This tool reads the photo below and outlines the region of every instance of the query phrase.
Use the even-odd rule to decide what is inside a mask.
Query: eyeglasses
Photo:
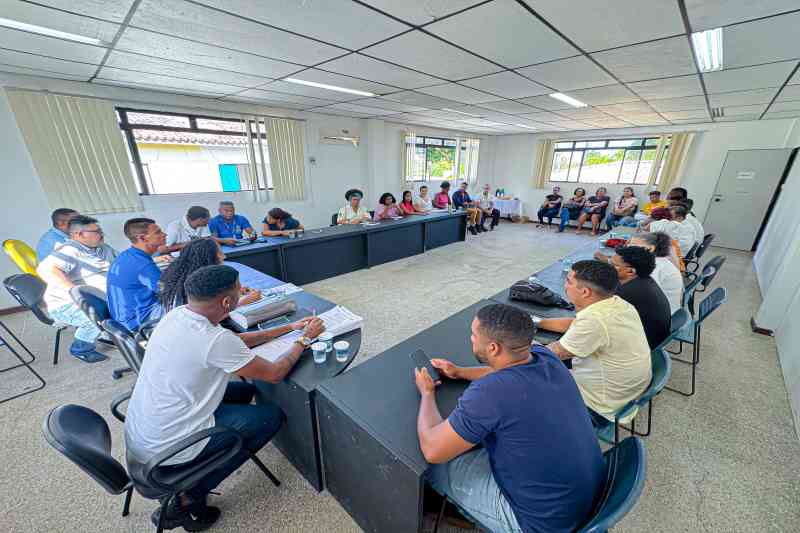
[[[84,229],[79,232],[81,233],[96,233],[102,235],[104,234],[103,229],[91,230]]]

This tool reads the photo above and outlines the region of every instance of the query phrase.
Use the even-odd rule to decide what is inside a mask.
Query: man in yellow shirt
[[[565,333],[560,339],[547,347],[562,359],[572,359],[572,373],[594,424],[600,426],[614,420],[614,413],[644,392],[652,378],[650,351],[639,314],[632,305],[615,295],[619,282],[617,273],[613,266],[596,260],[577,261],[568,274],[565,284],[565,292],[576,308],[576,318],[533,319],[539,328]],[[627,422],[635,413],[622,421]]]

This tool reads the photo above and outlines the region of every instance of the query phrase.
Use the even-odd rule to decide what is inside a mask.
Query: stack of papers
[[[363,318],[353,313],[344,307],[337,306],[317,316],[325,323],[326,330],[335,336],[341,335],[360,328],[363,326]],[[278,338],[257,347],[252,350],[257,356],[272,362],[276,361],[286,353],[297,339],[302,336],[302,331],[292,331]]]

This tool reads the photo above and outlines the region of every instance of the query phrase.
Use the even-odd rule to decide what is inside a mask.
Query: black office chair
[[[0,400],[0,404],[26,395],[42,389],[46,386],[46,381],[29,365],[35,361],[35,356],[1,320],[0,325],[26,352],[31,358],[27,360],[21,356],[2,334],[0,334],[0,347],[5,346],[20,362],[0,370],[0,374],[18,368],[25,367],[39,381],[38,385],[25,387],[22,392],[8,396]]]
[[[13,298],[23,307],[31,311],[38,320],[46,325],[56,327],[56,331],[53,355],[53,365],[57,364],[59,353],[61,332],[69,326],[55,321],[47,314],[44,307],[43,296],[47,285],[40,279],[30,274],[16,274],[4,279],[4,285]],[[15,340],[21,344],[28,353],[31,351],[15,337]]]
[[[122,516],[128,516],[133,489],[146,498],[161,501],[161,510],[157,533],[162,533],[167,505],[176,495],[193,487],[200,480],[240,452],[242,448],[242,437],[237,431],[223,427],[213,427],[193,434],[153,457],[146,463],[138,462],[129,452],[127,456],[128,472],[111,454],[111,437],[108,425],[100,415],[86,407],[75,405],[63,405],[52,410],[46,418],[43,431],[46,439],[52,446],[94,479],[111,494],[126,494]],[[215,435],[227,434],[231,437],[232,445],[201,462],[184,467],[172,466],[167,473],[158,468],[165,462],[184,450]],[[123,423],[126,417],[119,410],[120,404],[130,398],[131,391],[115,398],[112,404],[112,414]],[[253,453],[249,457],[277,487],[281,483]]]
[[[334,226],[338,225],[337,220],[338,222],[338,213],[334,213],[331,218],[331,222],[330,226]]]
[[[685,265],[691,262],[694,262],[696,257],[696,253],[701,243],[695,242],[686,254],[684,255],[683,259]]]
[[[685,261],[685,265],[688,271],[691,265],[692,266],[691,270],[692,272],[696,271],[699,267],[699,260],[710,246],[713,241],[715,237],[715,234],[711,234],[706,234],[701,244],[697,248],[694,254],[693,258]]]
[[[101,331],[105,332],[103,323],[111,317],[107,302],[107,298],[105,293],[99,289],[89,286],[77,286],[70,289],[70,296],[74,302],[81,310],[95,325]],[[125,373],[133,371],[131,366],[112,370],[112,379],[120,379]],[[117,344],[111,340],[99,337],[97,341],[110,346],[114,346]]]
[[[114,344],[129,366],[128,370],[138,374],[142,365],[144,354],[144,348],[139,344],[134,336],[121,324],[112,319],[107,319],[102,322],[102,329],[110,335]]]
[[[716,256],[705,264],[704,268],[712,267],[714,271],[712,275],[704,277],[695,291],[699,292],[705,292],[714,279],[721,269],[726,260],[726,256]]]

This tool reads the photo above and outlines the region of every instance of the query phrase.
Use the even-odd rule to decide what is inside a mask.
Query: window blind
[[[89,215],[143,210],[124,143],[119,129],[113,104],[104,100],[56,95],[22,90],[10,89],[6,93],[51,208],[69,207]]]
[[[304,130],[302,122],[296,120],[272,118],[268,121],[267,134],[267,146],[269,153],[270,164],[275,200],[296,201],[305,200]]]

